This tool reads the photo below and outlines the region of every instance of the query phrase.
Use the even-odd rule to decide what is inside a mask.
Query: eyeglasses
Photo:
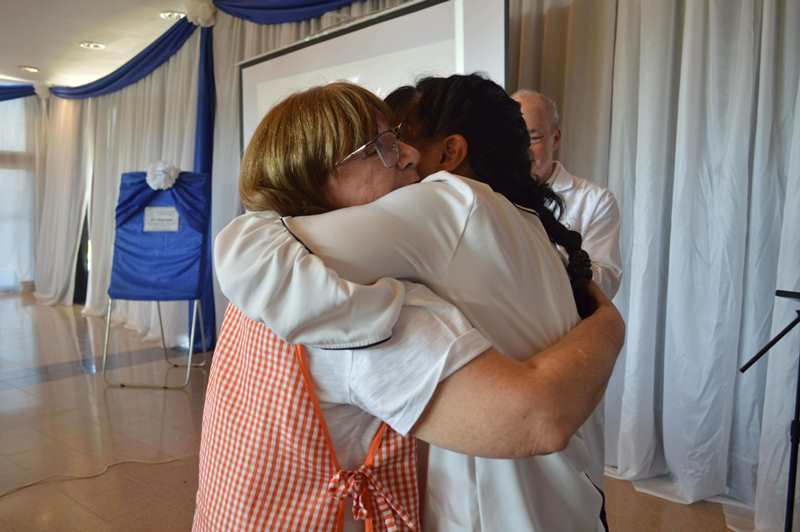
[[[545,137],[544,135],[530,135],[530,144],[532,145],[536,145],[541,143],[544,141]]]
[[[376,153],[385,167],[390,168],[394,167],[399,161],[399,149],[398,142],[400,137],[399,132],[402,126],[399,125],[391,129],[381,132],[372,140],[361,146],[348,155],[335,165],[337,167],[355,159],[365,159]]]

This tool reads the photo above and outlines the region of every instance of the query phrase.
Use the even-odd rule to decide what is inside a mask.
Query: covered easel
[[[191,367],[205,367],[206,361],[192,365],[197,325],[199,320],[203,352],[207,347],[201,298],[204,276],[208,266],[208,227],[210,212],[210,190],[208,174],[181,172],[164,165],[156,171],[123,173],[121,177],[120,193],[115,215],[116,225],[111,278],[109,283],[102,365],[103,377],[108,386],[162,389],[183,389],[189,384]],[[187,367],[183,383],[179,385],[113,382],[106,376],[112,305],[114,299],[156,302],[163,355],[166,362],[175,367]],[[174,362],[169,357],[165,339],[160,301],[191,301],[188,360],[185,365]]]

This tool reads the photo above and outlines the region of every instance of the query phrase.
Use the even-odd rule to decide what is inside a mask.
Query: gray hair
[[[537,99],[545,108],[549,118],[551,128],[554,130],[560,127],[560,118],[557,106],[554,100],[540,92],[527,89],[521,89],[512,94],[512,98],[520,100],[531,99]]]

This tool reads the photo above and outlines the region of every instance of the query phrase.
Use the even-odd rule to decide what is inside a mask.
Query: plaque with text
[[[144,232],[177,232],[179,229],[179,214],[175,207],[146,207],[144,211]]]

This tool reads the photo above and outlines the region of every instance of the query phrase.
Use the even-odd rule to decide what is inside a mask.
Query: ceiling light
[[[99,43],[90,41],[84,41],[80,43],[80,47],[87,49],[98,50],[106,48],[107,47],[103,44]]]
[[[19,65],[19,68],[27,72],[33,73],[37,73],[39,72],[39,68],[33,66],[27,65]]]
[[[187,15],[185,13],[177,11],[162,11],[160,14],[160,18],[164,20],[171,21],[176,21],[182,19]]]

